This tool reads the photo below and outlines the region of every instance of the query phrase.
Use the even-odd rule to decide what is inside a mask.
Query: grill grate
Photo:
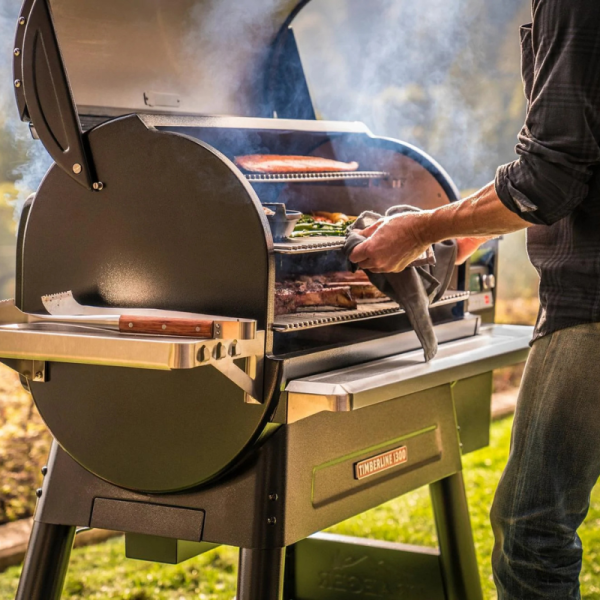
[[[346,238],[341,236],[316,236],[313,237],[289,239],[284,242],[278,242],[274,243],[274,248],[275,252],[283,254],[298,254],[323,251],[325,250],[340,249],[344,246]]]
[[[333,309],[316,312],[302,312],[276,316],[272,328],[276,332],[290,332],[314,328],[329,325],[397,314],[401,314],[405,312],[395,301],[385,301],[387,302],[360,303],[356,310],[337,310]],[[439,302],[433,303],[432,307],[440,306],[469,299],[469,291],[447,291]]]
[[[352,172],[334,172],[312,173],[254,173],[245,175],[246,179],[251,182],[268,183],[280,183],[297,182],[304,183],[351,180],[384,179],[389,178],[390,174],[382,171],[356,171]]]

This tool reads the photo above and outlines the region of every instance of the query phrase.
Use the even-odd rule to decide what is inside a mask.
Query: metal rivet
[[[25,17],[20,17],[18,21],[19,25],[21,25],[21,26],[25,25],[27,21]]]
[[[14,55],[18,57],[19,56],[21,52],[20,48],[15,48],[13,52],[14,52]]]
[[[128,324],[129,328],[133,328],[134,324],[131,322]]]
[[[162,330],[166,330],[167,329],[167,325],[165,324],[162,325]]]
[[[42,488],[38,488],[35,493],[36,493],[37,498],[41,498],[43,492]]]
[[[278,494],[274,493],[270,494],[269,493],[268,499],[271,501],[277,501],[278,499]]]
[[[17,79],[14,81],[14,85],[16,88],[20,88],[22,83],[21,80]]]
[[[76,174],[80,174],[82,170],[82,166],[78,163],[75,163],[72,168],[73,172]]]
[[[43,476],[46,476],[48,471],[48,467],[47,466],[43,466],[41,469],[41,472]]]
[[[104,186],[103,182],[94,182],[92,186],[95,191],[99,191],[103,190]]]
[[[277,517],[269,517],[267,520],[267,524],[273,526],[271,525],[275,525],[277,521],[276,518]]]

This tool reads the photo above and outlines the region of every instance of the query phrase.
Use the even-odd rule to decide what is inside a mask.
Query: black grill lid
[[[203,114],[314,119],[315,115],[290,22],[308,0],[255,0],[241,3],[236,0],[132,0],[125,2],[114,0],[24,0],[16,29],[13,66],[15,93],[20,118],[30,123],[52,157],[63,170],[86,188],[101,190],[91,155],[81,136],[80,116],[118,116],[132,113]]]
[[[273,64],[271,52],[279,33],[286,30],[295,13],[307,0],[103,0],[52,0],[51,5],[59,42],[74,95],[80,114],[124,114],[132,112],[157,112],[197,114],[227,114],[241,116],[266,116],[263,95],[267,65]]]

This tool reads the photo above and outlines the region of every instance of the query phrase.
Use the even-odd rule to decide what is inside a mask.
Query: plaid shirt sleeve
[[[593,132],[599,131],[600,111],[600,35],[596,26],[600,19],[600,0],[532,0],[533,24],[521,28],[522,67],[525,92],[528,102],[526,121],[518,137],[517,160],[498,168],[495,183],[496,191],[504,205],[530,223],[551,225],[568,215],[587,197],[589,189],[588,183],[596,166],[600,165],[600,143]]]

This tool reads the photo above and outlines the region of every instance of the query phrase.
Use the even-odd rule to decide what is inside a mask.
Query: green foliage
[[[34,406],[30,395],[23,390],[15,373],[2,366],[0,370],[0,524],[33,515],[36,500],[35,490],[41,483],[40,469],[48,455],[51,437]]]
[[[125,559],[123,539],[117,539],[97,546],[74,550],[63,598],[67,600],[98,600],[108,598],[127,600],[180,600],[184,599],[231,600],[235,592],[237,550],[227,547],[222,547],[176,566],[168,566]],[[494,492],[507,459],[512,419],[507,419],[493,424],[490,447],[464,457],[464,467],[475,541],[486,600],[496,598],[491,572],[490,561],[493,539],[489,522],[489,512]],[[427,489],[421,489],[333,527],[332,532],[416,544],[435,545],[435,533]],[[592,508],[580,532],[585,548],[582,578],[582,595],[587,599],[600,600],[600,563],[598,556],[600,545],[600,487],[592,494]],[[15,567],[0,575],[0,600],[8,600],[14,597],[20,569]]]

